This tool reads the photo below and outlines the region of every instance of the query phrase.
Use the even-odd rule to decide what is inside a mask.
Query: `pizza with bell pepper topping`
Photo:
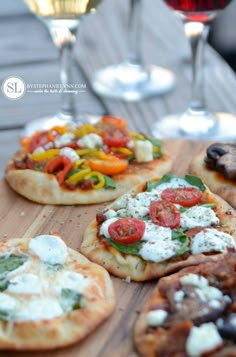
[[[44,204],[93,204],[113,200],[144,180],[168,172],[171,166],[171,159],[167,154],[163,153],[160,141],[141,133],[135,133],[128,130],[126,120],[109,116],[104,116],[95,124],[77,124],[72,123],[62,126],[56,126],[46,131],[35,132],[31,137],[21,137],[21,150],[14,155],[7,166],[5,173],[5,177],[10,186],[21,195],[33,201]]]
[[[189,266],[216,260],[227,252],[236,250],[236,213],[225,201],[211,192],[198,177],[189,174],[182,178],[171,174],[167,174],[160,178],[152,179],[141,184],[115,201],[108,207],[97,213],[95,220],[90,223],[85,232],[80,251],[91,260],[103,266],[114,275],[123,278],[128,278],[135,281],[143,281],[160,277]]]
[[[236,326],[236,298],[235,294],[236,278],[235,272],[236,268],[236,252],[230,252],[220,257],[215,261],[184,269],[177,273],[170,276],[160,279],[156,287],[144,306],[135,324],[134,335],[135,344],[140,356],[147,356],[152,357],[156,356],[185,357],[199,357],[203,356],[226,357],[232,357],[236,355],[236,346],[235,342]]]

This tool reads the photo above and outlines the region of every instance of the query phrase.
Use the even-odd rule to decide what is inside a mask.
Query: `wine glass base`
[[[77,117],[72,120],[70,117],[61,119],[60,115],[56,115],[51,117],[40,118],[29,122],[24,127],[22,135],[26,136],[30,136],[31,135],[36,131],[41,130],[39,131],[48,130],[53,127],[59,125],[64,125],[68,123],[73,123],[78,124],[87,123],[94,124],[103,116],[101,115],[95,115],[86,113],[84,114],[80,114],[76,116]]]
[[[166,138],[176,138],[194,140],[220,141],[236,141],[236,116],[229,113],[215,113],[217,120],[218,124],[214,132],[210,134],[206,135],[187,135],[181,131],[179,126],[181,114],[177,115],[171,115],[164,118],[154,124],[151,131],[154,136],[161,139]]]
[[[91,79],[91,84],[94,92],[101,96],[116,99],[118,99],[130,102],[134,102],[148,97],[165,95],[175,87],[175,78],[173,73],[167,69],[155,66],[148,66],[144,68],[140,66],[136,67],[126,63],[107,67],[96,72]]]

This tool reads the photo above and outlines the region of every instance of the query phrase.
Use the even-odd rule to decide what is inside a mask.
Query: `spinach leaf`
[[[11,255],[0,256],[0,279],[4,279],[7,275],[10,272],[18,268],[22,265],[28,260],[28,256],[24,255],[23,255],[9,254]]]
[[[198,187],[203,193],[206,189],[206,188],[202,181],[199,177],[191,175],[185,175],[184,179],[189,183],[192,185]]]
[[[108,176],[104,175],[103,176],[105,180],[105,188],[115,189],[116,188],[116,184],[114,180]]]
[[[2,292],[7,289],[8,285],[9,285],[9,281],[5,280],[6,279],[1,279],[0,282],[0,292]]]
[[[0,320],[5,321],[9,321],[11,320],[13,316],[11,315],[13,314],[8,311],[2,310],[0,308]]]
[[[151,191],[160,185],[164,183],[169,182],[174,178],[176,178],[176,176],[172,174],[168,174],[164,175],[159,181],[152,181],[148,182],[146,191],[150,192]]]
[[[83,304],[82,299],[83,301],[83,295],[71,289],[67,288],[63,288],[61,291],[60,301],[63,308],[66,311],[76,310],[81,308]]]
[[[183,207],[180,207],[179,210],[180,213],[182,213],[186,212],[187,208]]]
[[[177,240],[182,243],[182,246],[180,248],[173,257],[177,257],[187,252],[188,250],[189,239],[188,238],[185,234],[183,229],[175,229],[173,230],[172,231],[172,240]]]
[[[114,241],[108,238],[106,238],[106,241],[113,247],[117,250],[123,253],[133,255],[140,256],[139,254],[140,248],[141,250],[142,244],[146,241],[140,241],[136,243],[130,244],[125,244],[117,242]]]

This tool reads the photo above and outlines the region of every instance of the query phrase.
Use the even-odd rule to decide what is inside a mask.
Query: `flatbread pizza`
[[[170,170],[171,164],[171,158],[161,149],[161,142],[144,134],[128,131],[126,121],[120,118],[106,116],[94,125],[89,124],[77,125],[68,124],[64,126],[56,126],[47,131],[37,132],[32,135],[21,139],[22,149],[15,154],[6,167],[5,176],[7,182],[16,192],[33,201],[44,204],[68,205],[77,204],[92,204],[114,200],[139,183],[149,178],[164,174]]]
[[[207,150],[202,152],[192,160],[189,170],[192,174],[197,175],[202,178],[211,190],[220,196],[229,203],[232,207],[236,208],[236,144],[214,143],[207,148]]]
[[[224,201],[209,190],[198,177],[187,175],[182,179],[171,174],[167,174],[161,178],[152,179],[139,185],[134,189],[122,196],[108,207],[97,213],[96,219],[91,222],[85,232],[80,251],[91,260],[101,265],[114,275],[123,278],[128,278],[135,281],[143,281],[158,278],[191,265],[197,265],[204,262],[217,260],[221,254],[225,254],[229,250],[236,250],[236,215],[234,210]]]
[[[60,237],[53,235],[41,235],[31,239],[11,239],[0,243],[0,350],[48,350],[66,346],[80,341],[88,335],[113,312],[115,304],[113,285],[107,272],[102,267],[90,262],[79,253],[67,247]]]
[[[134,337],[136,348],[141,356],[155,357],[157,356],[162,357],[166,356],[177,357],[183,356],[188,357],[213,356],[216,357],[232,357],[236,355],[236,346],[235,342],[236,326],[236,298],[235,294],[236,278],[235,272],[236,268],[236,253],[229,253],[220,257],[215,261],[184,269],[176,274],[160,279],[155,289],[143,308],[136,322],[134,330]]]

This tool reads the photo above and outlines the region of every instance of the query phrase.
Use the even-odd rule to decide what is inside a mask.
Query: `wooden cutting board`
[[[61,206],[61,207],[46,205],[46,206],[33,203],[21,197],[11,190],[3,179],[0,183],[0,239],[4,239],[20,237],[33,237],[40,234],[47,234],[54,231],[58,231],[69,247],[79,250],[84,231],[89,222],[93,219],[98,209],[103,208],[106,204],[83,206]],[[18,352],[0,351],[0,357],[14,357],[18,356],[27,357],[31,356],[38,357],[98,357],[116,357],[137,356],[132,343],[133,325],[144,302],[148,297],[156,284],[156,281],[144,283],[128,283],[120,279],[112,277],[115,289],[117,302],[116,309],[113,315],[91,335],[81,343],[68,348],[57,350],[53,352]],[[206,147],[209,143],[192,142],[172,140],[165,142],[165,147],[169,152],[173,158],[173,163],[172,172],[178,175],[184,175],[187,171],[190,162],[198,152]]]

